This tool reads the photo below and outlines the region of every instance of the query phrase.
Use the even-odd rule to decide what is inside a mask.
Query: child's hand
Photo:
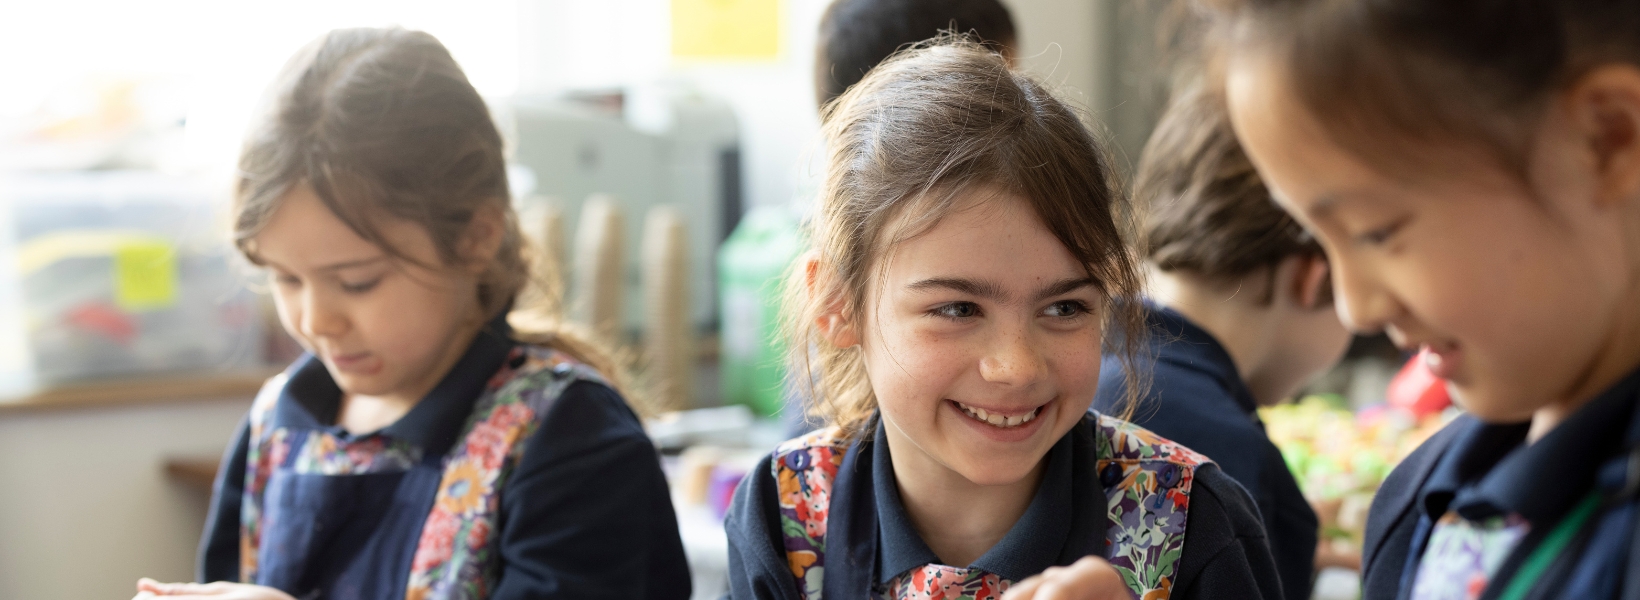
[[[1090,556],[1081,559],[1067,567],[1053,567],[1012,587],[1003,595],[1003,600],[1130,600],[1132,596],[1119,575],[1108,563],[1099,558]]]
[[[162,583],[144,577],[137,583],[138,593],[133,600],[161,598],[224,600],[295,600],[290,595],[271,587],[225,582],[217,582],[205,584],[195,583]]]

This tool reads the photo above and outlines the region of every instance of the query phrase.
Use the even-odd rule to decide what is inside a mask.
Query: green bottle
[[[718,251],[721,323],[721,381],[724,403],[745,404],[760,416],[778,416],[784,404],[785,346],[779,335],[779,315],[785,278],[793,262],[805,248],[805,241],[796,221],[785,207],[760,206],[748,211]]]

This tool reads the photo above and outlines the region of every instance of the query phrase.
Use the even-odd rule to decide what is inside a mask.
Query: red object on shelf
[[[65,316],[66,321],[77,328],[99,334],[122,345],[129,345],[137,336],[137,326],[130,316],[116,308],[105,304],[94,302],[86,302],[68,311]]]
[[[1418,418],[1441,412],[1452,404],[1445,381],[1436,377],[1427,367],[1425,361],[1425,350],[1409,360],[1392,379],[1387,390],[1387,400],[1390,405],[1407,411]]]

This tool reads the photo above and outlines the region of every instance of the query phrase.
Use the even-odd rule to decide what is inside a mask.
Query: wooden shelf
[[[0,415],[22,412],[74,408],[123,406],[139,404],[155,404],[241,397],[248,400],[254,396],[266,379],[277,373],[277,368],[247,372],[197,374],[147,378],[107,380],[64,385],[39,391],[23,397],[0,398]]]
[[[166,460],[164,464],[164,471],[169,478],[190,487],[201,488],[209,493],[213,487],[219,465],[215,458],[174,458]]]

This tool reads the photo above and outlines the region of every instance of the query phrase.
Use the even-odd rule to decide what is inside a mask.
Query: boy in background
[[[998,0],[837,0],[828,7],[821,20],[816,58],[816,86],[817,104],[822,107],[861,80],[868,71],[900,48],[935,37],[941,31],[972,34],[1001,53],[1012,63],[1017,36],[1009,10]]]

